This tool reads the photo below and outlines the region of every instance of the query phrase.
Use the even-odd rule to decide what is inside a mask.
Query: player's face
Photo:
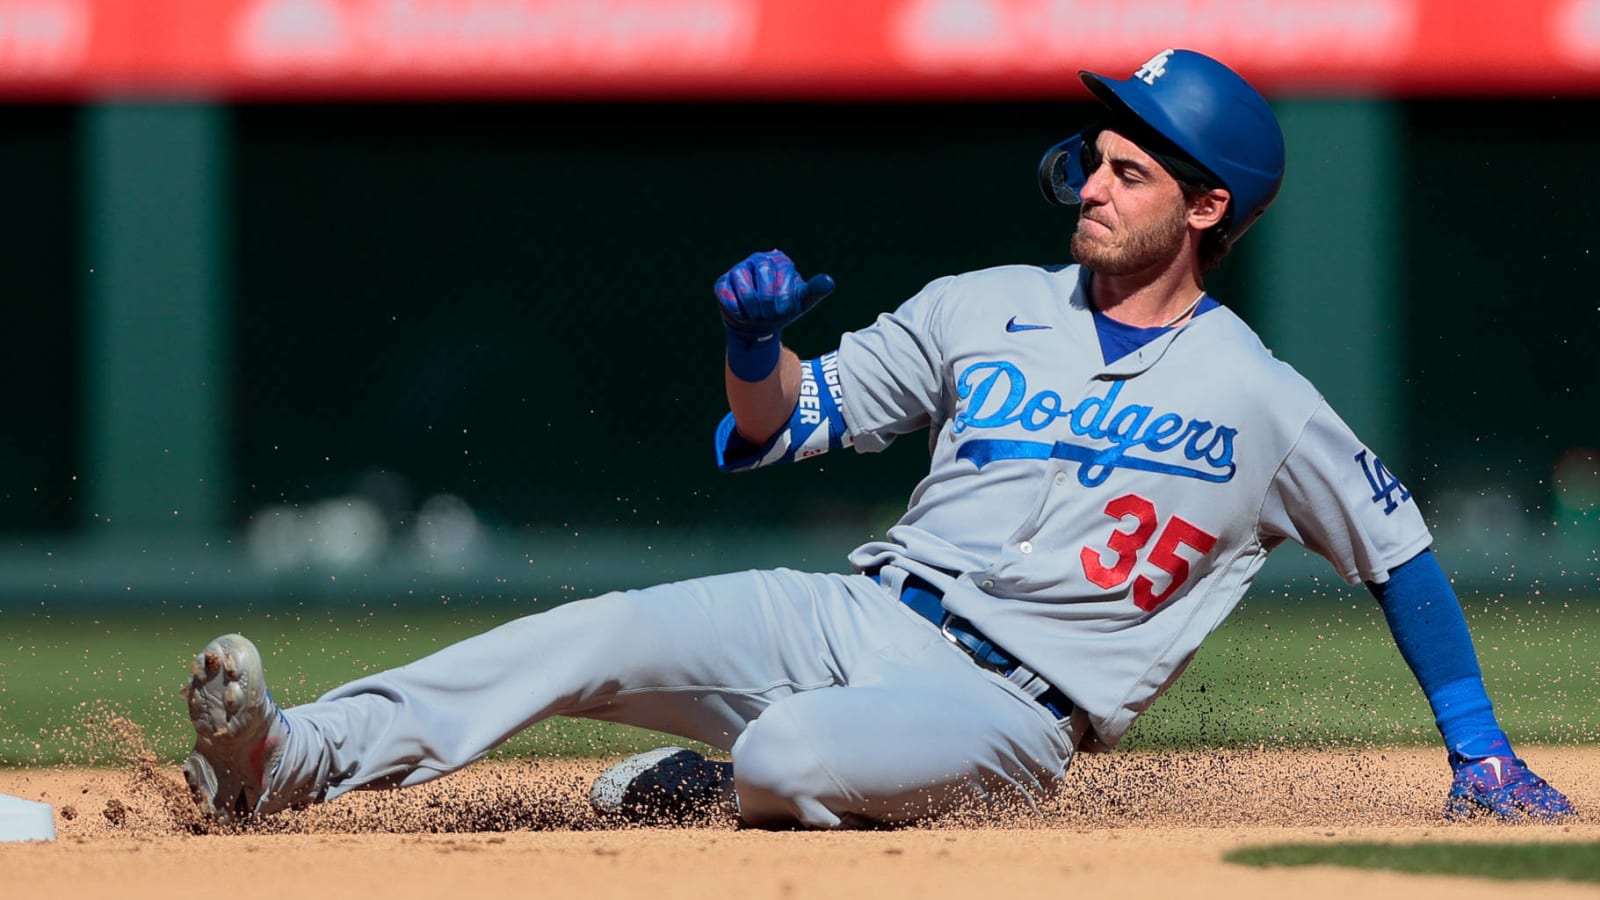
[[[1169,264],[1184,248],[1189,215],[1180,184],[1140,147],[1112,130],[1104,130],[1096,138],[1094,157],[1099,159],[1082,190],[1079,225],[1070,245],[1074,256],[1087,269],[1108,276],[1128,275]]]

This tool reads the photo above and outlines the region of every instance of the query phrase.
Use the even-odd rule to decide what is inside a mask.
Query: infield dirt
[[[1486,822],[1446,824],[1439,815],[1447,771],[1439,750],[1397,749],[1114,753],[1077,759],[1062,794],[1042,808],[952,819],[913,829],[844,833],[760,832],[720,825],[675,829],[613,828],[595,819],[586,805],[587,784],[606,761],[487,762],[427,785],[403,791],[361,792],[231,833],[205,827],[193,814],[177,768],[142,759],[116,769],[61,768],[0,770],[0,791],[55,805],[58,836],[54,844],[0,845],[0,893],[9,900],[74,897],[138,900],[217,894],[236,900],[255,898],[519,896],[563,898],[917,898],[1019,898],[1092,892],[1127,897],[1387,897],[1426,898],[1600,897],[1600,887],[1555,882],[1519,883],[1322,868],[1261,870],[1225,864],[1220,856],[1234,847],[1284,842],[1385,841],[1600,841],[1600,747],[1529,747],[1523,752],[1535,769],[1565,790],[1586,818],[1557,826],[1511,826]]]

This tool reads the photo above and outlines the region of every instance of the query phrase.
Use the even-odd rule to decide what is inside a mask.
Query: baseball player
[[[1270,206],[1282,181],[1285,151],[1278,123],[1262,97],[1230,69],[1199,52],[1164,50],[1124,80],[1081,72],[1104,117],[1045,154],[1039,178],[1050,201],[1080,206],[1071,266],[1006,266],[940,278],[821,357],[804,361],[782,345],[781,332],[834,289],[826,274],[805,280],[782,252],[755,253],[716,281],[715,294],[728,337],[725,384],[731,412],[716,433],[718,465],[735,472],[849,448],[878,452],[900,435],[927,430],[931,464],[896,526],[850,554],[851,574],[746,571],[600,596],[517,620],[394,670],[356,680],[302,706],[280,710],[269,697],[257,648],[236,634],[218,638],[196,656],[186,694],[198,741],[184,771],[205,812],[226,819],[331,799],[350,790],[412,786],[469,764],[514,733],[550,715],[578,716],[659,729],[729,751],[731,763],[668,747],[621,762],[597,780],[590,799],[601,812],[639,819],[726,812],[748,825],[828,828],[905,823],[971,804],[1034,802],[1060,786],[1076,751],[1111,749],[1237,604],[1271,550],[1291,539],[1327,558],[1343,578],[1368,585],[1434,711],[1453,775],[1445,813],[1553,820],[1575,815],[1569,801],[1519,760],[1495,718],[1463,616],[1411,493],[1298,373],[1272,357],[1254,333],[1202,286],[1205,275]]]

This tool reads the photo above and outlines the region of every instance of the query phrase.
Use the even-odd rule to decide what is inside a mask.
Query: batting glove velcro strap
[[[1489,813],[1505,821],[1556,821],[1576,816],[1576,810],[1565,796],[1529,769],[1524,761],[1513,756],[1464,757],[1456,753],[1450,753],[1450,762],[1454,771],[1454,778],[1445,809],[1446,818],[1454,820],[1468,819]]]

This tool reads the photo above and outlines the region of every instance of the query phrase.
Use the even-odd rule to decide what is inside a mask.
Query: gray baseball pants
[[[271,807],[335,797],[349,790],[417,785],[470,764],[515,733],[549,716],[583,717],[666,731],[731,752],[741,819],[748,825],[802,824],[816,829],[902,823],[974,803],[1031,803],[1052,791],[1070,764],[1076,739],[1071,729],[1005,679],[982,669],[878,582],[861,575],[809,574],[783,569],[728,574],[595,597],[507,623],[401,667],[349,683],[308,704],[284,710],[290,727],[280,764],[268,778]]]

